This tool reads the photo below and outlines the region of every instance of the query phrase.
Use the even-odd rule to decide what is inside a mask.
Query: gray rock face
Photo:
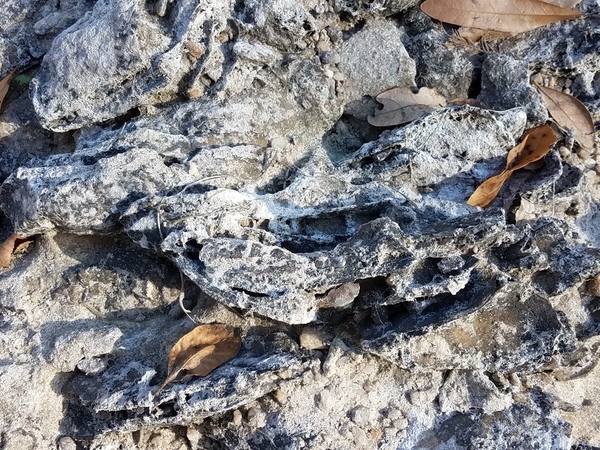
[[[528,117],[528,128],[532,128],[548,121],[548,113],[540,95],[529,82],[528,65],[523,61],[517,61],[504,55],[489,55],[485,60],[482,66],[482,89],[478,99],[492,109],[501,110],[522,107],[526,108]]]
[[[598,445],[600,326],[597,155],[571,153],[567,136],[539,164],[513,173],[488,210],[469,206],[466,201],[480,183],[505,169],[506,156],[527,129],[549,118],[529,78],[556,75],[589,105],[597,101],[597,59],[591,27],[598,4],[587,0],[580,7],[592,14],[576,21],[557,23],[492,45],[485,56],[478,45],[459,45],[419,10],[415,1],[293,0],[195,2],[191,0],[64,2],[53,6],[20,0],[21,15],[0,14],[0,50],[13,46],[0,60],[3,74],[45,55],[28,93],[8,98],[0,118],[2,235],[37,236],[34,244],[13,259],[0,280],[0,379],[5,392],[0,401],[0,441],[8,448],[258,448],[371,449],[568,448],[575,444]],[[166,376],[169,348],[196,323],[226,323],[240,330],[242,351],[206,376],[170,382],[161,393],[155,392]],[[368,125],[378,92],[400,85],[434,87],[451,99],[475,95],[491,109],[451,105],[400,127],[381,130]]]

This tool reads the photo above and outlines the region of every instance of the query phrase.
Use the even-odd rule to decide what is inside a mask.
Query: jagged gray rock
[[[598,211],[599,197],[593,154],[577,159],[565,138],[536,166],[514,172],[489,210],[470,207],[465,201],[480,183],[503,170],[507,153],[529,127],[545,121],[546,113],[528,78],[556,75],[588,104],[595,104],[597,59],[587,25],[594,24],[597,1],[585,0],[579,7],[593,15],[556,24],[491,45],[482,56],[482,44],[462,45],[421,12],[416,1],[284,0],[198,3],[192,0],[66,2],[46,6],[20,0],[24,13],[16,20],[1,14],[0,23],[17,24],[14,51],[0,69],[21,68],[49,49],[32,85],[33,106],[25,94],[7,101],[0,125],[4,182],[0,190],[3,234],[40,235],[24,253],[16,254],[0,282],[0,381],[6,390],[0,403],[1,443],[12,448],[215,448],[421,448],[566,448],[577,444],[600,445],[597,434],[600,333]],[[206,377],[175,381],[154,395],[166,373],[169,347],[194,326],[187,317],[198,323],[225,323],[240,329],[243,350]],[[365,119],[377,108],[372,96],[397,84],[433,87],[451,98],[478,95],[492,110],[459,105],[440,109],[400,128],[374,129]],[[34,104],[43,125],[62,134],[41,131],[31,118]],[[25,43],[37,51],[27,57]],[[571,39],[558,45],[557,35]]]

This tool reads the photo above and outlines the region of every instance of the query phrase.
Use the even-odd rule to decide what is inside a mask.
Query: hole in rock
[[[558,276],[554,273],[548,270],[544,270],[536,273],[533,275],[532,280],[534,284],[538,288],[544,292],[548,294],[552,294],[558,290],[559,282]]]
[[[201,244],[194,240],[190,240],[185,243],[185,247],[186,249],[184,253],[184,255],[190,259],[194,260],[198,260],[199,259],[199,255],[203,247]]]
[[[413,283],[423,285],[431,283],[437,275],[441,275],[440,270],[439,272],[438,263],[442,260],[439,258],[426,258],[419,266],[414,272],[413,277]]]
[[[379,305],[384,304],[386,300],[393,292],[393,287],[388,284],[385,277],[379,275],[378,277],[356,280],[360,287],[359,295],[355,301],[355,304],[360,308],[368,308],[374,305]]]
[[[299,237],[292,240],[281,241],[281,247],[293,253],[312,253],[320,251],[326,251],[334,249],[339,243],[344,242],[341,239],[340,242],[333,241],[329,242],[325,241],[315,241],[308,239]]]
[[[237,288],[233,287],[232,290],[236,292],[240,292],[251,297],[260,298],[268,298],[271,297],[267,294],[260,293],[251,291],[241,288]]]

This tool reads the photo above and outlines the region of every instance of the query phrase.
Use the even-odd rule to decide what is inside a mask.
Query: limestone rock
[[[504,55],[489,55],[485,60],[482,66],[482,89],[477,99],[494,110],[503,110],[518,107],[525,107],[528,115],[528,129],[545,123],[548,119],[548,113],[540,95],[529,82],[528,65],[523,61],[518,61]]]
[[[32,66],[32,98],[14,84],[0,116],[1,236],[15,232],[35,237],[30,249],[15,256],[0,278],[0,442],[11,448],[280,448],[558,448],[598,446],[600,302],[592,285],[600,273],[599,197],[593,151],[578,158],[566,137],[537,165],[514,172],[488,209],[472,208],[465,201],[482,181],[503,171],[507,154],[528,127],[546,120],[546,113],[528,79],[530,71],[554,78],[592,107],[597,103],[596,0],[585,0],[577,7],[588,14],[578,20],[560,22],[489,45],[460,45],[419,9],[416,1],[294,0],[244,1],[118,0],[44,2],[11,0],[0,14],[0,73]],[[197,323],[225,323],[240,329],[243,341],[241,353],[205,377],[177,380],[155,395],[166,374],[169,348]],[[372,97],[391,86],[411,85],[435,87],[450,99],[477,95],[494,109],[459,106],[444,107],[402,127],[374,128],[365,119],[378,107]]]

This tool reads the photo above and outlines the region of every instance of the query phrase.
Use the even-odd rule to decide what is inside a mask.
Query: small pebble
[[[586,282],[586,289],[587,293],[591,295],[596,297],[600,297],[600,274],[598,274],[598,275],[591,279]]]
[[[537,73],[531,77],[531,82],[534,84],[538,84],[543,85],[544,80],[544,76],[540,73]]]
[[[406,418],[402,417],[403,418],[398,419],[393,422],[394,427],[399,430],[403,430],[407,428],[408,426],[408,421]]]
[[[77,450],[77,445],[75,441],[70,437],[65,436],[65,437],[60,438],[58,442],[58,450]]]
[[[585,168],[592,170],[594,170],[595,169],[597,164],[596,163],[595,159],[591,158],[588,158],[590,159],[584,160],[584,164]]]
[[[360,425],[366,425],[372,422],[374,418],[371,410],[366,407],[361,405],[354,408],[350,413],[350,417],[355,424]]]
[[[353,427],[351,432],[354,438],[354,443],[356,444],[357,448],[365,448],[363,449],[369,448],[370,441],[365,431],[358,427]]]
[[[336,64],[340,62],[340,57],[338,53],[331,51],[322,51],[319,53],[319,57],[322,64]]]
[[[196,428],[188,427],[186,430],[186,436],[188,440],[192,446],[192,448],[196,448],[201,438],[201,434]]]
[[[273,396],[276,401],[281,405],[285,404],[287,400],[287,395],[284,391],[280,389],[276,389],[273,393]]]
[[[334,80],[339,81],[343,81],[346,79],[345,75],[341,72],[340,71],[336,71],[333,76]]]
[[[317,404],[318,404],[320,408],[330,410],[328,409],[332,409],[336,402],[334,398],[329,391],[324,390],[319,394],[317,396]]]
[[[559,153],[562,158],[566,158],[570,155],[571,151],[565,146],[560,146],[558,150]]]
[[[232,414],[232,424],[236,426],[237,426],[241,425],[242,421],[242,413],[238,410],[234,410]]]
[[[579,149],[577,152],[578,157],[583,160],[585,161],[591,158],[591,153],[587,150],[583,149]]]
[[[266,424],[266,415],[264,411],[259,407],[255,406],[250,408],[247,413],[247,419],[251,426],[257,428],[263,428]]]
[[[332,339],[331,335],[325,332],[313,327],[307,326],[302,331],[299,338],[301,347],[309,350],[324,349],[328,348],[330,343]]]
[[[340,43],[343,39],[343,32],[340,30],[336,28],[331,28],[331,27],[326,30],[331,41],[335,44]]]

